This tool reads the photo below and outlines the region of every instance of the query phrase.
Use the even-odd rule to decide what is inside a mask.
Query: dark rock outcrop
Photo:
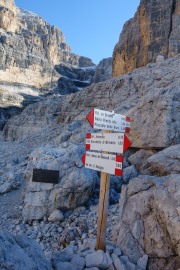
[[[71,65],[63,64],[59,64],[61,65],[56,65],[55,68],[58,73],[62,75],[59,79],[57,88],[52,91],[52,93],[66,94],[74,93],[80,90],[82,90],[86,87],[90,85],[92,83],[92,79],[96,69],[96,66],[92,66],[80,67],[78,68]]]
[[[108,80],[112,78],[112,58],[110,57],[108,58],[102,59],[98,65],[97,65],[95,73],[92,79],[92,83],[96,83]]]
[[[134,18],[126,22],[124,26],[118,42],[114,49],[113,56],[113,76],[116,77],[123,74],[127,73],[135,69],[135,68],[144,66],[148,63],[155,62],[158,55],[162,55],[166,58],[174,56],[180,53],[180,43],[179,39],[180,33],[179,25],[180,21],[180,4],[179,0],[160,0],[156,1],[152,0],[149,1],[145,0],[141,0],[140,4]]]

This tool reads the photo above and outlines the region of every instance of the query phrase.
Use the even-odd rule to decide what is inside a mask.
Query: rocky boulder
[[[23,211],[22,213],[25,220],[41,219],[45,216],[49,216],[55,209],[66,210],[75,208],[86,203],[91,196],[97,177],[96,171],[86,170],[83,166],[81,159],[83,152],[83,148],[77,144],[67,143],[63,143],[58,147],[46,146],[33,151],[30,156],[27,168],[26,177],[28,180],[25,195]],[[35,168],[59,171],[59,184],[32,182],[33,176],[33,169]]]
[[[141,149],[132,154],[128,157],[128,161],[135,166],[138,171],[142,173],[141,174],[147,170],[150,165],[148,163],[148,158],[155,154],[156,152],[152,150],[149,150]]]
[[[170,147],[169,147],[148,158],[148,162],[150,166],[150,168],[149,168],[153,173],[154,174],[162,175],[166,175],[174,173],[179,173],[180,175],[180,145],[175,145]]]
[[[180,266],[180,249],[179,245],[180,239],[179,203],[180,195],[180,183],[178,174],[173,174],[166,177],[144,176],[139,176],[130,181],[129,186],[123,186],[120,201],[120,216],[119,223],[117,227],[118,238],[117,243],[124,255],[128,256],[131,262],[136,264],[140,258],[146,253],[149,257],[148,266],[148,270],[161,269],[178,269]]]
[[[24,235],[20,235],[14,236],[4,231],[0,231],[0,269],[5,270],[12,270],[10,269],[17,270],[26,270],[24,269],[33,270],[51,270],[51,266],[48,262],[39,244],[33,240],[29,239],[28,237]]]
[[[126,73],[130,72],[136,68],[144,66],[148,63],[155,62],[158,55],[162,55],[166,58],[173,57],[179,53],[180,53],[179,29],[180,15],[179,0],[163,0],[153,1],[141,0],[137,11],[133,19],[131,19],[125,23],[123,30],[120,36],[119,40],[114,49],[113,56],[113,76],[116,77]]]

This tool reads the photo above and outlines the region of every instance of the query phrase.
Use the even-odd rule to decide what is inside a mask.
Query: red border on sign
[[[115,175],[118,176],[122,176],[122,170],[118,169],[115,169]]]
[[[90,144],[86,144],[86,150],[90,150]]]
[[[91,133],[87,133],[86,135],[86,139],[91,139]]]
[[[90,113],[86,116],[86,118],[92,127],[94,127],[94,109],[92,109]]]
[[[130,122],[130,116],[126,116],[126,121],[129,122]]]
[[[85,165],[86,157],[86,153],[84,153],[81,159],[84,165]]]
[[[116,155],[116,162],[123,162],[123,156],[119,155]]]
[[[130,128],[128,127],[126,127],[125,130],[126,133],[129,133],[130,132]]]

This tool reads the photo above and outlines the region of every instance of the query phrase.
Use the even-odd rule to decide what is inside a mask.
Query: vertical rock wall
[[[40,17],[34,13],[17,8],[14,3],[14,0],[0,0],[0,78],[0,82],[16,83],[25,84],[29,86],[40,88],[46,88],[50,89],[53,84],[57,82],[61,75],[55,71],[55,66],[61,63],[69,64],[78,67],[84,63],[92,67],[93,64],[91,59],[77,55],[71,52],[70,46],[66,43],[63,32],[55,26],[52,26]]]
[[[180,0],[151,0],[149,1],[145,0],[141,0],[140,4],[134,18],[130,20],[124,25],[123,30],[120,36],[119,40],[114,49],[113,56],[113,76],[116,77],[123,74],[130,72],[134,69],[138,67],[144,66],[148,63],[155,62],[158,55],[162,55],[166,58],[173,56],[180,53],[180,31],[179,27],[180,19]]]

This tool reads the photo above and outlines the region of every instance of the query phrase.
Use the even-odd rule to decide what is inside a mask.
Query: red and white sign
[[[92,109],[90,113],[88,114],[86,118],[92,127],[96,129],[111,130],[118,132],[124,132],[128,133],[130,130],[130,118],[131,117],[118,114],[115,114],[115,113],[97,109]]]
[[[91,134],[89,133],[87,134],[86,135],[86,150],[93,150],[109,152],[115,153],[122,154],[130,147],[131,143],[126,134],[120,133],[95,133]]]
[[[110,154],[99,153],[95,152],[91,152],[88,151],[83,155],[82,160],[82,161],[85,167],[90,169],[107,173],[118,176],[122,176],[122,168],[123,156]]]

